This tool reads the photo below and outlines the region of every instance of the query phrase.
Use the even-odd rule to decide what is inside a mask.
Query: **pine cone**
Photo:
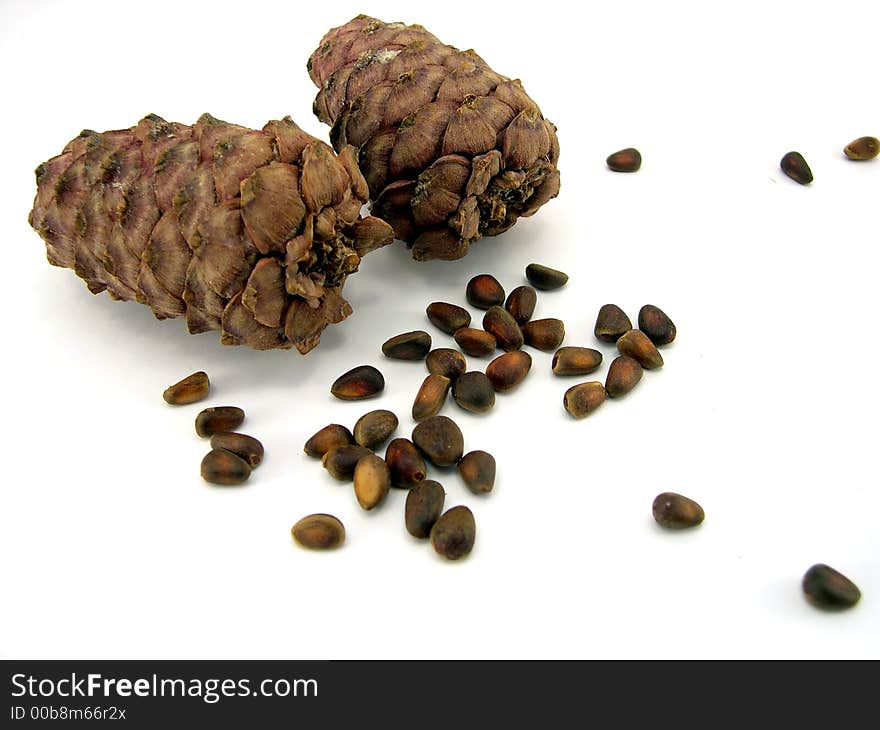
[[[296,347],[303,354],[314,348],[327,324],[340,322],[353,311],[341,294],[346,277],[357,270],[361,256],[394,240],[390,226],[375,217],[360,219],[359,211],[368,197],[367,184],[357,168],[355,149],[343,146],[336,157],[329,146],[301,130],[289,117],[269,123],[260,131],[223,122],[205,114],[193,126],[171,123],[151,114],[129,129],[98,133],[86,130],[69,143],[60,155],[37,167],[37,195],[28,221],[45,241],[49,263],[73,269],[94,294],[106,289],[112,298],[145,302],[159,319],[184,316],[191,334],[221,329],[221,342],[265,349]]]
[[[460,258],[466,254],[471,242],[485,235],[496,235],[510,228],[520,216],[530,216],[558,193],[560,181],[557,166],[559,147],[554,125],[543,117],[539,108],[525,92],[520,82],[497,74],[473,50],[461,51],[442,43],[421,26],[387,23],[362,15],[327,33],[307,64],[311,78],[320,89],[313,108],[318,118],[332,126],[331,140],[337,150],[353,144],[359,151],[359,162],[374,201],[371,212],[392,224],[397,237],[408,243],[416,260]]]

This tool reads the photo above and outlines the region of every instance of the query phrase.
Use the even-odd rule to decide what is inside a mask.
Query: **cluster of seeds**
[[[244,422],[245,414],[241,408],[233,406],[218,406],[204,409],[195,418],[195,431],[199,437],[210,438],[211,450],[203,458],[201,464],[201,476],[210,483],[225,486],[239,485],[248,480],[253,469],[257,468],[263,460],[264,446],[254,437],[234,431]],[[199,371],[168,387],[163,394],[164,400],[171,405],[186,405],[206,399],[210,391],[210,382],[206,372]]]
[[[582,418],[591,414],[604,402],[606,397],[619,398],[630,392],[642,379],[643,371],[662,368],[664,362],[657,346],[670,344],[676,337],[676,327],[670,318],[658,307],[648,304],[639,309],[638,329],[633,329],[631,320],[621,308],[614,304],[605,304],[600,308],[594,329],[594,336],[602,342],[615,344],[619,353],[609,366],[604,385],[598,381],[590,381],[573,386],[566,391],[563,400],[564,407],[573,418]],[[602,364],[601,352],[587,348],[562,348],[554,355],[553,372],[562,375],[578,375],[592,373]]]
[[[246,415],[242,409],[234,406],[222,406],[203,410],[196,418],[196,431],[199,436],[210,438],[211,450],[204,457],[201,464],[201,476],[207,481],[214,484],[228,486],[241,484],[249,479],[251,473],[262,461],[264,452],[262,444],[256,439],[248,435],[234,432],[244,421]]]
[[[565,336],[562,320],[552,319],[530,321],[537,299],[536,289],[553,289],[564,285],[568,277],[562,272],[532,263],[525,272],[532,286],[519,286],[506,297],[502,285],[490,274],[477,275],[466,285],[465,296],[468,303],[485,311],[481,328],[471,327],[471,314],[464,307],[446,302],[432,302],[426,308],[427,318],[435,327],[452,336],[461,351],[448,348],[432,349],[432,336],[421,329],[392,336],[382,346],[382,353],[388,358],[414,361],[424,359],[428,372],[414,399],[411,414],[415,422],[435,416],[442,408],[450,391],[454,401],[463,409],[473,413],[483,413],[495,406],[495,393],[511,390],[523,380],[532,366],[532,357],[521,349],[524,344],[540,349],[554,350]],[[374,366],[361,365],[340,376],[331,387],[331,394],[343,399],[363,398],[378,394],[384,387],[384,377]],[[486,365],[485,371],[469,370],[465,355],[476,358],[490,357],[499,349],[506,351]]]
[[[601,351],[583,346],[561,346],[566,333],[563,321],[553,318],[533,320],[538,291],[558,289],[569,281],[566,273],[532,263],[525,270],[530,285],[517,286],[507,297],[501,284],[490,274],[475,275],[468,283],[464,295],[469,304],[485,311],[481,328],[471,327],[471,315],[464,307],[446,302],[433,302],[425,309],[428,321],[452,337],[463,352],[449,348],[433,348],[430,334],[421,329],[396,335],[383,342],[382,355],[392,359],[425,362],[428,373],[415,396],[410,415],[416,423],[410,438],[392,437],[399,427],[399,419],[391,410],[373,410],[360,417],[351,430],[340,424],[326,425],[304,443],[304,453],[320,460],[333,479],[352,482],[359,507],[369,511],[381,506],[392,488],[407,489],[403,526],[412,537],[429,540],[437,554],[454,561],[470,554],[476,539],[476,522],[469,507],[462,505],[443,511],[446,493],[441,483],[427,478],[429,462],[439,468],[456,466],[464,484],[475,494],[486,494],[494,489],[496,460],[486,451],[476,450],[464,454],[464,436],[454,420],[439,414],[450,392],[457,405],[472,413],[484,413],[495,405],[495,392],[507,392],[520,384],[532,368],[532,357],[522,346],[553,353],[551,371],[557,376],[580,376],[595,372],[604,361]],[[611,363],[604,382],[589,380],[566,389],[562,405],[572,417],[580,419],[595,411],[606,399],[625,396],[641,381],[644,370],[660,369],[664,362],[658,348],[673,342],[678,330],[662,309],[648,303],[639,310],[636,329],[628,315],[615,303],[601,306],[593,329],[596,340],[615,345],[619,353]],[[244,410],[229,405],[201,410],[195,421],[197,435],[211,438],[211,451],[202,459],[202,478],[216,485],[242,484],[263,459],[263,446],[255,438],[235,432],[244,420]],[[857,585],[826,564],[812,566],[802,578],[802,591],[811,605],[837,611],[857,604],[861,595]],[[679,494],[665,491],[655,498],[651,511],[658,526],[673,530],[693,528],[703,523],[706,513],[696,501]],[[290,530],[296,543],[310,549],[336,548],[345,541],[345,528],[337,517],[319,512],[300,519]],[[359,365],[340,376],[331,386],[331,394],[342,400],[360,400],[381,394],[385,386],[384,375],[372,365]],[[211,385],[205,372],[197,372],[169,387],[162,396],[171,405],[185,405],[207,398]],[[469,370],[465,356],[487,358],[500,349],[505,352],[488,362],[484,371]],[[383,459],[375,451],[387,442]]]
[[[532,319],[537,303],[537,290],[547,291],[563,287],[569,279],[565,273],[539,264],[529,264],[525,273],[530,285],[517,286],[508,296],[496,278],[488,274],[475,275],[467,284],[464,296],[470,305],[485,310],[481,328],[471,327],[471,314],[461,306],[446,302],[433,302],[425,309],[429,321],[444,332],[452,336],[464,354],[477,358],[489,357],[501,348],[505,353],[493,359],[482,372],[468,369],[463,353],[446,348],[430,351],[431,339],[427,332],[417,331],[393,337],[383,345],[384,355],[404,359],[427,359],[430,376],[426,379],[416,398],[413,413],[415,419],[438,412],[450,388],[456,403],[466,410],[479,413],[492,409],[496,393],[513,389],[526,377],[533,365],[532,355],[522,350],[523,346],[554,353],[551,368],[559,376],[585,375],[595,371],[602,364],[602,353],[589,347],[561,346],[566,334],[564,321],[556,318]],[[639,329],[635,330],[626,314],[617,305],[607,304],[600,309],[594,333],[600,341],[616,343],[621,355],[611,363],[605,384],[597,382],[582,383],[569,388],[563,399],[564,408],[576,419],[592,413],[607,397],[620,397],[634,388],[641,378],[643,369],[657,369],[664,363],[656,345],[670,344],[676,336],[676,326],[660,308],[646,304],[639,313]],[[418,340],[420,348],[407,347],[405,357],[397,349]]]
[[[524,346],[553,353],[551,367],[556,376],[584,376],[599,370],[604,358],[599,350],[583,346],[561,346],[566,334],[564,321],[556,318],[533,319],[539,291],[548,291],[564,287],[569,277],[564,272],[538,264],[530,264],[525,271],[529,285],[516,286],[507,296],[501,283],[489,273],[472,277],[465,289],[466,303],[485,312],[480,327],[472,326],[471,312],[456,303],[432,301],[425,310],[429,323],[452,337],[460,349],[432,348],[432,335],[419,329],[391,337],[380,347],[385,358],[425,362],[428,373],[415,395],[411,416],[416,423],[411,440],[396,437],[387,446],[384,460],[370,451],[391,436],[399,422],[391,411],[374,411],[360,418],[352,433],[336,424],[323,428],[306,443],[306,454],[323,457],[325,467],[336,478],[353,481],[356,498],[363,509],[372,509],[383,501],[392,486],[408,489],[404,520],[407,531],[416,538],[430,538],[436,551],[452,560],[467,554],[473,546],[475,524],[472,512],[462,505],[442,513],[446,493],[439,483],[426,477],[426,460],[440,467],[457,464],[460,475],[474,494],[492,490],[496,462],[487,452],[473,451],[464,456],[462,432],[452,420],[439,414],[451,392],[456,405],[472,413],[483,413],[493,408],[496,394],[516,388],[530,372],[534,361]],[[644,371],[660,369],[665,364],[659,348],[674,342],[678,329],[667,313],[651,303],[639,309],[636,328],[622,307],[609,303],[600,307],[592,333],[599,342],[615,345],[618,353],[610,364],[604,381],[580,382],[564,391],[563,406],[572,417],[580,419],[593,413],[607,398],[619,398],[631,392],[642,379]],[[803,580],[804,595],[816,606],[841,609],[858,601],[859,589],[837,571],[822,565],[811,568]],[[663,492],[654,499],[651,512],[658,526],[675,531],[699,526],[705,519],[704,509],[696,501],[679,493]],[[340,376],[332,385],[331,394],[347,401],[375,396],[385,388],[384,376],[373,365],[360,365]],[[608,166],[619,171],[636,171],[642,158],[632,148],[610,156]],[[499,350],[504,350],[481,370],[469,370],[467,359],[492,357]],[[338,519],[316,514],[305,520],[332,520],[336,534],[345,534]],[[341,538],[332,542],[322,539],[307,546],[324,547],[339,544]],[[316,448],[317,443],[334,446],[329,451]],[[295,531],[294,536],[300,544],[307,544]]]
[[[529,374],[533,364],[532,355],[522,350],[524,346],[553,353],[551,370],[560,377],[591,374],[602,365],[602,353],[592,348],[575,346],[560,347],[566,335],[565,322],[556,318],[532,319],[537,303],[537,290],[548,291],[561,288],[568,282],[568,274],[540,264],[531,263],[524,272],[530,285],[517,286],[508,296],[499,281],[489,273],[475,276],[465,286],[465,299],[472,306],[485,311],[481,328],[472,326],[471,313],[462,306],[447,302],[431,302],[426,309],[427,318],[437,328],[453,337],[461,352],[450,348],[432,349],[432,336],[421,329],[390,337],[380,348],[386,357],[401,360],[425,360],[429,373],[416,394],[411,415],[417,421],[438,414],[451,391],[454,402],[471,413],[483,413],[493,408],[496,393],[512,390]],[[643,371],[661,368],[664,361],[657,347],[670,344],[676,337],[676,324],[659,308],[648,303],[639,310],[637,330],[623,310],[613,303],[600,307],[594,330],[595,337],[602,342],[615,343],[620,354],[610,365],[605,383],[590,381],[569,387],[563,398],[563,406],[572,417],[580,419],[595,411],[608,397],[618,398],[630,392],[641,380]],[[346,400],[370,397],[381,392],[385,383],[381,372],[371,365],[360,365],[341,375],[331,386],[331,394]],[[491,357],[500,349],[505,352],[489,362],[483,370],[469,370],[465,355],[475,358]]]
[[[430,537],[436,552],[454,560],[469,553],[476,533],[473,515],[467,507],[457,507],[442,515],[445,492],[438,482],[428,479],[426,461],[440,468],[456,465],[465,484],[477,495],[493,489],[496,467],[494,458],[485,451],[464,452],[464,439],[458,424],[440,413],[451,391],[454,402],[465,411],[482,414],[495,406],[495,394],[515,389],[532,369],[532,358],[523,346],[554,353],[551,368],[556,375],[582,375],[595,371],[602,363],[602,353],[586,347],[560,347],[565,337],[565,324],[558,318],[532,319],[537,303],[537,291],[551,291],[565,286],[569,277],[564,272],[533,262],[524,271],[529,284],[516,287],[508,296],[497,278],[487,273],[473,277],[465,286],[465,299],[471,306],[484,310],[482,328],[472,327],[471,314],[466,308],[450,302],[431,302],[426,309],[427,319],[442,332],[451,335],[462,351],[449,348],[432,349],[432,336],[424,330],[407,331],[387,339],[380,348],[386,358],[408,361],[424,361],[428,372],[414,398],[410,415],[416,423],[410,438],[391,438],[400,423],[395,413],[376,409],[360,417],[352,431],[340,424],[329,424],[305,441],[304,452],[321,460],[331,477],[353,482],[355,496],[362,509],[371,510],[383,503],[392,487],[409,489],[404,523],[414,537]],[[591,382],[574,386],[566,391],[563,405],[570,414],[580,419],[599,406],[607,394],[616,398],[630,391],[641,377],[642,368],[657,368],[664,364],[655,343],[667,344],[675,338],[675,324],[658,308],[647,304],[639,313],[640,330],[634,330],[628,317],[617,305],[605,305],[600,311],[594,332],[601,341],[616,342],[621,354],[610,367],[606,384]],[[330,393],[341,400],[361,400],[379,395],[385,388],[385,377],[376,367],[364,364],[343,373],[331,384]],[[340,545],[344,536],[335,517],[315,514],[304,519],[311,525],[318,522],[342,538],[313,540],[293,532],[300,545],[319,548]],[[500,349],[505,352],[488,362],[484,370],[469,370],[466,357],[487,358]],[[373,452],[390,438],[383,458]],[[661,525],[672,526],[672,520],[657,518]]]
[[[398,429],[399,419],[391,410],[377,409],[362,415],[351,430],[340,424],[329,424],[311,436],[304,444],[304,451],[308,456],[321,459],[324,467],[334,479],[353,482],[355,498],[362,509],[370,511],[383,504],[392,488],[408,490],[403,525],[413,537],[430,540],[437,553],[451,560],[462,558],[472,551],[476,536],[476,525],[472,512],[465,506],[457,506],[443,513],[446,492],[440,483],[427,478],[429,462],[439,468],[457,466],[464,484],[477,495],[492,491],[495,479],[495,459],[485,451],[464,452],[464,437],[458,425],[451,418],[432,414],[419,419],[409,438],[392,437]],[[312,548],[336,547],[344,541],[344,529],[336,518],[328,515],[310,515],[297,523],[292,530],[294,538],[300,545]],[[383,458],[374,452],[387,442]],[[331,528],[336,539],[325,539]],[[313,528],[316,523],[323,527],[317,534]]]

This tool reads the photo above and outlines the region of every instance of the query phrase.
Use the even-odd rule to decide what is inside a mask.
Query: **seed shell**
[[[456,560],[466,556],[472,551],[475,542],[476,528],[474,517],[471,511],[468,507],[461,505],[452,508],[439,517],[429,533],[432,545],[438,554],[450,560]]]
[[[703,508],[696,501],[679,494],[666,492],[658,495],[653,502],[652,511],[655,521],[664,528],[673,529],[683,529],[693,527],[702,523],[705,516]]]
[[[516,350],[504,354],[492,360],[486,368],[486,374],[496,392],[504,392],[510,390],[519,384],[529,372],[532,364],[532,358],[528,353],[521,350]]]
[[[492,276],[488,274],[482,274],[474,277],[469,281],[466,287],[466,299],[468,303],[477,308],[486,310],[495,305],[503,305],[505,298],[505,293],[503,288],[499,282]]]
[[[591,381],[573,386],[564,393],[563,404],[565,409],[573,418],[580,419],[589,415],[599,407],[604,402],[606,394],[603,384],[597,381]]]
[[[565,338],[565,327],[563,321],[555,318],[547,318],[529,321],[522,328],[525,344],[543,351],[555,351]]]
[[[436,415],[442,408],[446,400],[451,384],[451,380],[443,375],[429,374],[424,380],[414,400],[411,413],[413,420],[419,421]]]
[[[475,494],[483,494],[491,492],[494,486],[496,474],[496,462],[493,456],[486,451],[476,450],[464,455],[458,464],[458,471],[466,486]]]
[[[336,548],[344,542],[345,536],[345,530],[342,522],[332,515],[319,513],[307,516],[299,520],[291,529],[292,537],[300,546],[311,549],[323,549]]]
[[[825,564],[815,564],[805,574],[802,580],[802,589],[807,600],[816,607],[828,610],[841,610],[854,606],[860,599],[861,593],[858,587],[848,578],[836,570]]]
[[[636,172],[641,168],[642,158],[640,152],[634,148],[625,148],[609,155],[606,160],[608,168],[616,172]]]
[[[222,406],[204,409],[195,418],[195,432],[201,437],[209,437],[216,433],[233,431],[244,421],[245,415],[244,411],[240,408],[232,406]]]
[[[368,449],[355,444],[338,446],[325,453],[322,459],[322,465],[334,479],[341,481],[352,481],[354,474],[355,468],[359,460],[371,453]]]
[[[482,413],[491,409],[495,403],[495,392],[492,383],[484,373],[477,371],[470,371],[460,376],[454,383],[452,389],[453,398],[459,406],[468,411],[475,413]]]
[[[202,400],[208,396],[210,388],[210,384],[209,379],[206,373],[201,370],[190,375],[178,382],[168,387],[163,394],[163,399],[168,403],[172,405],[184,405],[193,403]]]
[[[262,461],[264,454],[264,448],[260,441],[248,435],[234,432],[218,432],[211,437],[210,444],[213,449],[224,449],[235,454],[247,462],[251,468],[256,468]]]
[[[623,334],[632,329],[632,325],[631,321],[624,311],[618,306],[614,304],[605,304],[600,309],[598,313],[594,331],[596,338],[602,341],[612,343],[616,342]]]
[[[509,295],[505,303],[505,307],[517,323],[521,326],[531,319],[535,309],[537,300],[537,292],[533,287],[524,285],[514,288]]]
[[[632,390],[642,378],[643,368],[636,359],[626,355],[620,355],[611,362],[606,378],[605,387],[607,395],[613,398],[623,396]]]
[[[467,327],[457,330],[453,336],[456,342],[463,351],[467,354],[474,357],[484,357],[493,353],[497,346],[496,338],[490,333],[481,329]]]
[[[395,487],[408,489],[425,479],[426,473],[426,466],[422,455],[413,443],[407,439],[399,437],[392,440],[386,448],[385,459],[390,471],[391,485]]]
[[[654,305],[646,304],[640,309],[638,317],[638,328],[647,335],[650,340],[657,346],[667,345],[674,341],[677,333],[675,325],[665,312]]]
[[[386,441],[394,432],[399,424],[396,414],[389,410],[380,409],[371,411],[361,416],[355,424],[353,431],[353,441],[367,449],[373,449]]]
[[[369,365],[360,365],[339,376],[331,387],[331,394],[342,400],[358,400],[368,398],[376,395],[384,389],[385,385],[384,377],[378,369]]]
[[[642,367],[649,370],[661,368],[663,364],[663,359],[657,348],[644,332],[638,330],[631,330],[619,338],[617,342],[617,349],[621,354],[630,356],[637,360]]]
[[[589,374],[599,368],[603,359],[602,353],[592,348],[576,347],[563,347],[555,351],[552,362],[552,370],[556,375],[565,376]]]
[[[782,170],[789,178],[802,185],[807,185],[813,181],[813,175],[808,164],[802,155],[796,151],[790,151],[784,155],[780,162],[780,166]]]
[[[442,486],[437,481],[425,479],[414,486],[407,495],[405,506],[405,525],[408,532],[414,537],[421,539],[428,538],[432,528],[441,514],[445,499],[445,492]]]
[[[249,478],[252,469],[245,460],[231,452],[221,448],[215,448],[206,454],[201,463],[201,477],[212,484],[227,486],[241,484]]]
[[[390,470],[382,458],[374,454],[367,454],[358,461],[355,468],[353,478],[355,495],[360,506],[367,511],[372,510],[384,500],[390,490]]]
[[[467,371],[467,363],[465,358],[459,351],[449,348],[438,348],[429,352],[426,358],[426,365],[429,372],[434,374],[443,375],[451,380],[455,380],[459,376]]]
[[[876,158],[880,152],[880,141],[876,137],[866,136],[854,140],[847,145],[844,149],[844,154],[848,159],[858,161],[866,161]]]
[[[464,452],[464,439],[461,430],[453,420],[445,416],[433,416],[416,425],[412,433],[412,441],[425,457],[433,464],[441,467],[452,466],[458,463]]]
[[[511,314],[501,306],[493,306],[487,310],[482,322],[483,328],[494,336],[498,347],[506,351],[517,350],[524,344],[524,334]]]
[[[400,360],[423,360],[431,348],[432,338],[426,331],[417,330],[395,336],[387,340],[382,346],[382,352],[387,357]]]
[[[542,290],[553,290],[558,289],[566,284],[569,278],[567,274],[559,270],[535,263],[530,263],[525,270],[526,278],[535,289]]]
[[[444,302],[432,302],[426,309],[426,313],[430,322],[444,332],[451,335],[457,330],[470,325],[471,321],[471,315],[467,310],[460,306]]]
[[[355,443],[355,439],[347,427],[339,424],[329,424],[318,431],[305,442],[304,447],[304,452],[309,456],[315,458],[322,458],[327,452],[336,447]]]

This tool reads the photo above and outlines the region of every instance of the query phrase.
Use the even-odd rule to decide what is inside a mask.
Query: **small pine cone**
[[[485,235],[496,235],[510,228],[520,216],[530,216],[559,192],[560,178],[556,165],[560,151],[555,126],[545,118],[519,82],[497,74],[472,50],[462,51],[442,43],[421,26],[387,23],[362,15],[327,33],[307,64],[311,78],[320,89],[313,107],[318,118],[332,126],[331,139],[337,151],[350,144],[358,149],[359,164],[369,185],[373,213],[392,224],[397,237],[407,242],[417,260],[460,258],[467,253],[470,243]]]
[[[357,166],[354,148],[342,147],[337,158],[329,146],[301,130],[288,116],[257,131],[224,122],[205,114],[192,126],[168,122],[151,114],[129,129],[98,133],[86,130],[66,146],[61,154],[37,167],[37,195],[28,221],[45,241],[49,263],[73,269],[94,294],[106,290],[112,298],[146,303],[158,319],[184,316],[191,334],[220,329],[223,344],[244,344],[256,349],[297,348],[303,355],[317,345],[324,327],[348,317],[352,310],[341,294],[346,277],[357,270],[361,256],[394,240],[390,226],[376,217],[360,218],[360,209],[368,197],[368,187]]]

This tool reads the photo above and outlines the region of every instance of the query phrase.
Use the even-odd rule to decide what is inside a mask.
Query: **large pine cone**
[[[359,164],[368,183],[373,204],[372,213],[390,222],[397,236],[410,244],[415,259],[455,259],[466,255],[471,242],[485,235],[495,235],[509,229],[520,216],[530,216],[558,193],[560,180],[556,165],[560,151],[554,128],[518,82],[497,74],[473,51],[460,51],[441,42],[421,26],[387,23],[362,15],[327,33],[307,64],[311,78],[320,89],[313,108],[318,118],[332,126],[331,139],[337,151],[350,144],[359,149]]]
[[[263,349],[296,347],[303,354],[314,348],[327,324],[340,322],[353,311],[340,294],[347,275],[357,270],[361,256],[393,240],[392,228],[376,217],[360,218],[359,211],[368,197],[368,187],[357,167],[355,149],[342,147],[337,158],[329,146],[301,130],[289,117],[268,123],[261,131],[226,123],[205,114],[192,126],[170,123],[152,114],[130,129],[98,133],[86,130],[66,146],[61,154],[36,168],[37,194],[29,221],[45,241],[49,263],[74,269],[94,294],[106,289],[112,298],[148,303],[158,319],[185,316],[190,333],[221,329],[221,342]]]

